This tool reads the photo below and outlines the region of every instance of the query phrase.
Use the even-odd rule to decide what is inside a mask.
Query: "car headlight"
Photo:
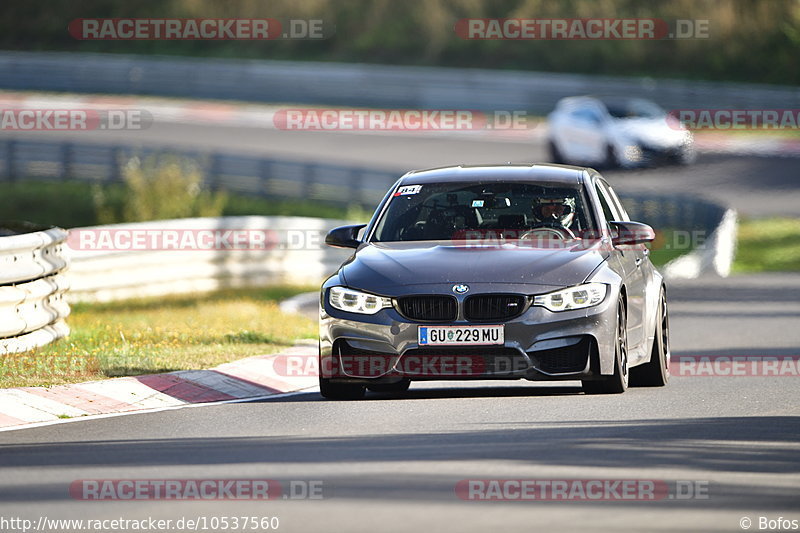
[[[601,283],[588,283],[534,297],[534,305],[542,306],[553,312],[580,309],[590,307],[598,304],[602,302],[606,295],[608,286]]]
[[[643,156],[643,151],[640,145],[636,144],[625,145],[624,152],[625,156],[628,160],[632,161],[637,162],[641,160]]]
[[[329,292],[329,302],[332,307],[344,311],[363,314],[375,314],[384,308],[391,307],[392,303],[391,299],[339,286],[331,288]]]

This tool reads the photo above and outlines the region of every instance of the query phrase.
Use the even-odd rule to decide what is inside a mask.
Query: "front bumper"
[[[507,321],[473,323],[464,319],[461,312],[456,320],[445,323],[433,323],[410,320],[393,308],[384,309],[374,315],[355,314],[331,308],[327,298],[327,288],[323,290],[320,303],[320,374],[323,378],[344,382],[390,382],[405,378],[415,380],[519,379],[538,380],[560,380],[593,379],[613,373],[617,290],[611,286],[605,298],[599,305],[580,310],[556,312],[528,304],[520,315]],[[436,326],[487,325],[504,325],[505,339],[503,346],[421,347],[418,343],[418,329],[419,325]],[[463,296],[457,296],[459,309],[463,309]],[[448,294],[444,290],[437,293],[433,287],[428,294]],[[479,294],[479,289],[469,293]]]
[[[679,163],[689,163],[695,160],[695,150],[692,143],[669,145],[665,146],[640,144],[624,145],[618,149],[618,155],[621,166],[628,168],[643,167],[666,164]]]

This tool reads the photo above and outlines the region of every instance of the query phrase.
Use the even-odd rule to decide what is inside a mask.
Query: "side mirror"
[[[334,247],[347,248],[356,248],[362,243],[357,237],[360,230],[366,226],[366,224],[360,224],[358,225],[351,225],[338,227],[333,229],[326,235],[325,242],[326,244]]]
[[[649,225],[637,222],[623,221],[611,221],[609,223],[612,229],[612,241],[614,245],[629,245],[640,244],[653,241],[655,238],[655,232]]]

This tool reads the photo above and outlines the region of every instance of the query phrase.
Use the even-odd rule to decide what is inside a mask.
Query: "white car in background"
[[[629,168],[669,162],[684,164],[692,163],[695,158],[693,134],[655,103],[641,98],[606,98],[586,96],[562,98],[548,117],[548,145],[552,162],[609,168],[618,167]]]

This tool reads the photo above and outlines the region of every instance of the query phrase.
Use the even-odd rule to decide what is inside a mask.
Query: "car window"
[[[602,211],[607,221],[611,221],[620,220],[621,216],[616,207],[611,200],[601,181],[597,180],[595,183],[595,188],[599,198]]]
[[[654,103],[647,100],[639,99],[629,99],[631,100],[613,101],[604,102],[609,114],[613,117],[618,119],[635,118],[658,118],[663,117],[666,113],[661,107]]]
[[[616,211],[620,217],[616,220],[626,221],[630,221],[630,218],[621,201],[617,195],[614,189],[605,181],[599,180],[603,188],[607,191],[608,197],[611,201]]]
[[[591,123],[595,124],[599,124],[601,120],[600,114],[595,110],[590,108],[579,108],[572,112],[574,118],[582,121]]]
[[[586,202],[581,188],[569,185],[527,182],[449,182],[398,186],[376,226],[372,241],[379,242],[426,240],[447,240],[456,238],[468,231],[494,230],[522,232],[541,226],[546,223],[564,226],[577,235],[581,232],[594,230],[586,206]]]

